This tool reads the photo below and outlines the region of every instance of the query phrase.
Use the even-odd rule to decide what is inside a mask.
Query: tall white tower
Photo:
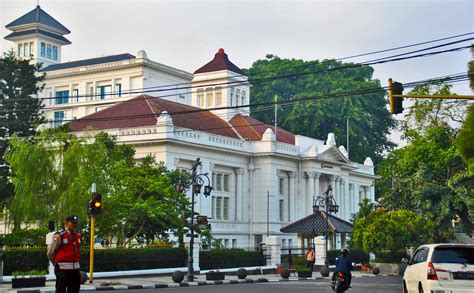
[[[192,106],[208,109],[226,107],[235,107],[233,108],[211,110],[211,112],[228,122],[234,115],[239,114],[248,116],[250,112],[248,105],[250,100],[250,86],[248,82],[248,78],[242,70],[230,61],[224,49],[220,48],[212,60],[194,72],[194,77],[192,81],[193,90],[192,93]]]
[[[5,39],[14,42],[14,49],[20,59],[29,59],[34,63],[42,63],[44,68],[52,64],[61,63],[61,46],[71,44],[71,42],[63,36],[70,33],[68,29],[44,11],[38,5],[36,8],[8,24],[6,28],[13,32],[5,37]]]

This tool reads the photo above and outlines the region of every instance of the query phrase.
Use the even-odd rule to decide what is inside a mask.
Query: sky
[[[151,60],[184,70],[192,72],[211,60],[219,48],[224,48],[231,61],[241,68],[249,68],[255,60],[264,58],[268,53],[284,58],[293,58],[307,60],[338,58],[474,32],[474,0],[446,0],[442,1],[412,0],[380,0],[292,1],[288,0],[260,1],[217,1],[101,0],[39,0],[40,6],[72,32],[65,36],[73,43],[62,48],[62,62],[122,53],[135,54],[143,48]],[[467,72],[467,62],[473,57],[469,50],[374,66],[374,76],[385,86],[389,77],[404,83],[452,74]],[[0,32],[3,38],[9,33],[5,25],[35,8],[38,0],[0,0]],[[380,55],[373,55],[349,60],[355,63],[423,47],[417,47]],[[466,81],[454,87],[453,91],[458,94],[473,94]],[[9,50],[13,44],[1,38],[0,47],[2,52]],[[456,45],[469,45],[473,42]]]
[[[264,58],[266,54],[274,54],[282,58],[293,58],[310,60],[342,57],[396,47],[470,32],[474,32],[474,0],[423,1],[419,0],[313,1],[226,1],[217,1],[101,0],[94,1],[88,0],[39,0],[40,6],[70,30],[71,34],[65,36],[73,43],[62,48],[63,62],[128,52],[134,55],[143,48],[151,60],[192,72],[212,59],[218,48],[224,48],[232,61],[241,68],[249,68],[255,60]],[[376,66],[374,75],[385,85],[389,76],[402,83],[466,71],[466,65],[472,56],[468,49],[462,52],[450,53],[437,56]],[[36,7],[38,0],[0,0],[0,32],[2,36],[0,49],[3,53],[12,47],[12,43],[2,38],[9,33],[5,25]],[[455,88],[458,94],[472,94],[466,83]],[[387,55],[373,55],[350,60],[362,61]]]

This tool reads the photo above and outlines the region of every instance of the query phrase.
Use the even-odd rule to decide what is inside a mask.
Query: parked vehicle
[[[343,292],[348,290],[349,286],[348,281],[348,276],[346,275],[342,272],[337,272],[337,273],[334,279],[332,280],[331,285],[332,289],[337,293]]]
[[[443,293],[454,292],[458,293],[467,292],[473,292],[474,282],[474,245],[464,244],[429,244],[420,246],[412,256],[404,273],[403,282],[403,288],[404,292],[432,292]]]

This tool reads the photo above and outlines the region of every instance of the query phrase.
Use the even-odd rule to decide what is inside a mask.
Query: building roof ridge
[[[71,33],[67,28],[41,8],[38,4],[34,9],[25,14],[6,25],[5,27],[10,30],[14,30],[15,27],[24,25],[37,24],[42,24],[56,30],[60,31],[64,34],[68,34]]]

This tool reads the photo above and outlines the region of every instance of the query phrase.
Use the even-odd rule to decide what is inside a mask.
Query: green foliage
[[[309,272],[313,270],[312,268],[306,266],[300,265],[299,265],[295,267],[298,272]]]
[[[34,270],[24,271],[18,271],[12,272],[13,279],[14,278],[22,278],[31,276],[32,277],[42,277],[46,275],[48,271],[32,269]]]
[[[185,248],[159,247],[161,248],[141,248],[127,249],[123,248],[111,249],[96,249],[94,253],[94,271],[98,272],[109,271],[117,271],[132,270],[149,269],[168,268],[185,267],[187,253]],[[81,250],[81,267],[85,268],[89,268],[89,262],[90,258],[89,249],[85,248]]]
[[[376,182],[381,194],[380,199],[382,205],[390,209],[407,209],[423,215],[432,223],[432,229],[427,231],[432,241],[439,242],[450,241],[453,237],[452,218],[460,217],[463,224],[470,231],[474,230],[472,209],[474,204],[474,196],[473,191],[474,181],[473,176],[468,174],[466,166],[459,154],[458,147],[455,142],[458,130],[450,126],[454,120],[460,122],[464,115],[465,105],[461,102],[448,103],[442,100],[417,101],[407,114],[407,120],[402,123],[402,129],[410,144],[405,147],[394,151],[379,165],[378,173],[382,178]],[[449,87],[442,84],[415,88],[415,94],[450,94]],[[466,140],[468,147],[472,147],[471,141]],[[466,137],[459,139],[464,141]]]
[[[348,257],[350,258],[351,262],[360,263],[366,264],[369,263],[369,254],[363,250],[361,249],[354,248],[350,248],[350,252]],[[335,265],[336,259],[336,258],[340,256],[341,254],[340,250],[336,249],[338,250],[329,250],[327,256],[328,254],[328,261],[330,265]]]
[[[9,139],[14,133],[20,137],[28,137],[36,133],[36,128],[45,121],[42,115],[42,102],[33,96],[43,89],[44,85],[40,83],[44,80],[44,74],[39,74],[40,65],[30,64],[28,60],[21,60],[17,58],[13,50],[4,54],[3,58],[0,58],[0,163],[0,199],[3,203],[13,195],[13,187],[8,180],[10,175],[9,166],[5,164],[4,155],[8,147]]]
[[[389,251],[383,251],[377,252],[376,257],[374,261],[374,263],[400,263],[403,258],[409,259],[409,257],[406,252],[405,250],[401,250],[394,253]]]
[[[177,192],[173,185],[184,176],[178,171],[168,171],[163,164],[158,164],[150,157],[146,157],[140,162],[133,161],[134,151],[129,145],[117,145],[115,138],[103,133],[99,133],[93,137],[87,136],[79,138],[72,134],[56,130],[44,131],[36,141],[27,141],[14,136],[11,140],[11,148],[6,157],[11,166],[13,174],[12,180],[16,193],[10,204],[10,211],[9,215],[14,223],[38,223],[44,227],[49,220],[54,220],[58,228],[67,214],[77,214],[79,218],[79,229],[87,236],[86,221],[86,203],[91,198],[90,187],[93,182],[97,182],[97,191],[102,194],[102,212],[97,216],[96,231],[98,236],[109,239],[118,239],[118,246],[127,246],[134,239],[142,243],[151,243],[156,239],[165,239],[168,235],[165,231],[183,231],[184,225],[182,210],[186,210],[189,203],[184,194]],[[88,237],[84,237],[86,244]]]
[[[11,247],[28,245],[29,246],[45,246],[45,236],[49,231],[45,228],[39,228],[37,229],[25,229],[21,230],[16,228],[11,234],[2,235],[1,240],[5,246]]]
[[[430,224],[425,218],[418,214],[408,210],[397,210],[391,211],[377,210],[372,212],[364,218],[359,218],[355,220],[351,242],[352,246],[363,250],[373,252],[377,255],[378,252],[389,251],[394,256],[398,251],[425,243],[429,240],[429,236],[426,232],[430,229]]]
[[[12,248],[8,247],[4,249],[3,258],[3,275],[10,275],[14,272],[37,270],[43,271],[48,270],[49,263],[46,254],[46,247],[26,248]]]
[[[264,264],[264,261],[262,253],[258,251],[246,251],[242,249],[215,249],[208,251],[200,251],[200,265],[201,270],[213,269],[220,268],[244,267],[253,266],[260,266]]]
[[[94,271],[98,272],[107,271],[130,270],[185,267],[187,253],[184,248],[178,248],[164,247],[162,248],[108,249],[96,249],[94,255]],[[37,270],[42,271],[47,270],[49,265],[46,254],[46,247],[41,248],[7,248],[4,253],[4,275],[9,275],[15,272]],[[81,249],[81,266],[85,271],[89,266],[89,248],[85,247]]]
[[[465,163],[467,164],[469,172],[474,176],[474,115],[474,105],[471,105],[468,110],[467,116],[465,121],[456,139],[456,145]]]
[[[359,211],[356,213],[352,215],[352,222],[353,222],[358,218],[364,218],[368,216],[374,209],[376,205],[367,198],[364,198],[359,204]]]
[[[357,96],[357,95],[338,98],[317,100],[283,106],[278,115],[278,125],[291,132],[324,140],[330,132],[335,133],[336,141],[345,145],[346,139],[346,119],[350,120],[350,154],[353,161],[364,161],[366,157],[372,157],[376,163],[381,159],[382,153],[392,149],[394,145],[388,138],[389,131],[395,126],[395,121],[386,109],[387,102],[383,92],[376,92]],[[252,85],[252,105],[274,101],[274,96],[278,94],[278,101],[285,102],[313,96],[322,96],[330,94],[380,87],[380,82],[373,79],[373,68],[365,66],[335,70],[329,69],[349,65],[334,60],[314,61],[306,61],[295,59],[282,59],[273,55],[267,55],[265,59],[256,60],[246,72],[250,77]],[[270,125],[274,125],[274,108],[269,106],[251,106],[252,116]],[[304,73],[304,75],[267,82],[258,82],[262,78],[270,78],[281,75],[299,74]]]

